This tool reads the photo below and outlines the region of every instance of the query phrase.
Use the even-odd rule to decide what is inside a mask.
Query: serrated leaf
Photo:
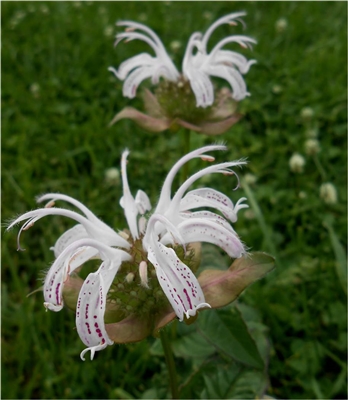
[[[217,308],[225,306],[235,300],[242,292],[245,288],[271,271],[275,266],[275,259],[266,253],[256,252],[247,256],[235,260],[228,270],[204,270],[200,275],[198,279],[204,293],[205,301],[210,304],[212,308]]]
[[[197,323],[199,333],[212,345],[220,352],[237,361],[250,366],[261,369],[265,367],[256,345],[249,332],[246,325],[241,316],[240,312],[235,308],[231,310],[210,310],[201,313]]]

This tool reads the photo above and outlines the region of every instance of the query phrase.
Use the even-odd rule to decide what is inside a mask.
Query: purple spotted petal
[[[108,268],[110,264],[109,262],[103,262],[98,271],[89,274],[81,288],[77,304],[76,315],[76,324],[78,333],[83,343],[89,347],[81,352],[81,359],[84,360],[84,356],[87,351],[91,351],[91,359],[93,359],[95,352],[102,350],[109,345],[113,345],[113,341],[109,338],[105,329],[104,318],[106,303],[106,296],[112,282],[117,272],[117,267]]]
[[[221,211],[224,216],[232,222],[236,222],[237,218],[237,211],[234,206],[231,200],[227,196],[220,192],[216,190],[209,188],[200,188],[202,189],[193,190],[187,193],[181,201],[180,204],[180,211],[184,211],[189,210],[196,208],[203,207],[211,207]],[[248,207],[248,205],[244,205],[240,204],[239,209]],[[239,200],[239,202],[245,200],[244,198]]]
[[[182,321],[185,314],[187,318],[195,315],[197,310],[204,307],[211,307],[205,301],[203,293],[199,284],[196,278],[190,269],[178,259],[174,250],[165,246],[158,242],[153,241],[148,253],[148,259],[155,267],[158,280],[162,288],[174,310],[180,321]]]
[[[67,248],[61,253],[52,265],[45,278],[43,289],[44,297],[44,306],[48,309],[54,311],[60,311],[63,307],[63,296],[62,296],[64,284],[69,273],[71,273],[85,262],[93,257],[98,253],[97,249],[87,246],[85,246],[78,249],[73,253]]]

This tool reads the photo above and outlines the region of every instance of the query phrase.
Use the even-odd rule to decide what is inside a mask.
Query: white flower
[[[337,192],[336,188],[332,183],[328,182],[329,183],[323,183],[320,187],[320,196],[326,204],[336,204],[337,202]]]
[[[70,275],[90,259],[98,257],[102,261],[98,270],[88,275],[81,288],[77,302],[76,315],[77,332],[87,348],[81,353],[82,360],[86,351],[91,351],[91,358],[98,351],[114,343],[108,335],[104,321],[105,309],[109,290],[123,262],[135,262],[133,248],[137,248],[137,261],[143,290],[150,290],[148,278],[148,262],[154,267],[159,283],[180,321],[196,314],[197,310],[209,307],[197,279],[189,267],[180,260],[175,251],[176,246],[184,246],[193,242],[207,242],[219,246],[231,257],[238,258],[246,253],[245,247],[228,221],[236,222],[238,210],[248,207],[241,198],[235,205],[226,195],[211,188],[204,188],[188,191],[191,185],[200,178],[212,173],[221,173],[227,175],[235,175],[231,167],[245,165],[245,161],[227,162],[209,166],[194,174],[183,183],[173,196],[172,183],[180,168],[189,161],[195,158],[200,158],[205,161],[214,162],[214,157],[204,153],[219,150],[226,150],[224,145],[212,145],[193,151],[180,159],[170,171],[163,185],[158,203],[153,213],[147,221],[145,215],[152,208],[146,193],[139,190],[134,199],[129,187],[126,168],[128,149],[123,153],[121,162],[123,193],[120,203],[124,210],[131,236],[123,232],[117,233],[99,219],[80,202],[66,195],[53,193],[40,196],[38,202],[48,201],[45,207],[25,213],[10,224],[8,229],[20,222],[24,222],[18,234],[18,249],[21,250],[19,241],[22,231],[28,229],[41,218],[50,215],[66,216],[78,222],[74,227],[66,231],[57,241],[52,249],[56,258],[45,277],[43,289],[46,309],[58,312],[64,306],[63,293],[64,285]],[[54,206],[56,201],[67,201],[83,214]],[[209,211],[201,210],[206,207],[218,209],[223,216]],[[129,283],[134,281],[134,272],[129,272],[125,279]]]
[[[119,67],[118,72],[114,67],[109,67],[109,71],[113,72],[118,79],[125,81],[123,87],[123,94],[125,97],[134,98],[136,94],[137,88],[142,81],[148,78],[152,78],[152,83],[158,83],[160,76],[171,81],[176,81],[179,76],[179,73],[171,60],[158,36],[149,28],[142,24],[130,21],[119,21],[116,26],[126,26],[126,32],[117,34],[116,39],[115,46],[124,39],[127,42],[137,39],[145,42],[150,45],[155,52],[156,56],[154,57],[147,53],[142,53],[123,62]]]
[[[285,18],[281,18],[277,20],[275,25],[277,32],[281,33],[285,31],[287,29],[288,25],[288,23],[286,19]]]
[[[183,62],[183,75],[190,81],[192,89],[196,96],[197,106],[207,107],[213,103],[214,99],[214,90],[211,82],[209,76],[213,76],[221,78],[227,81],[230,85],[233,91],[232,97],[238,101],[243,99],[250,94],[247,91],[245,82],[241,74],[247,73],[251,65],[255,63],[255,60],[248,61],[243,55],[229,50],[221,50],[227,43],[237,43],[244,48],[250,47],[252,43],[256,43],[255,39],[240,35],[229,36],[218,42],[208,55],[207,50],[207,44],[210,37],[217,27],[223,24],[235,25],[239,17],[245,15],[244,11],[227,15],[217,20],[207,31],[203,36],[197,32],[192,34],[187,46]],[[196,49],[197,54],[193,54]]]
[[[118,169],[114,167],[110,167],[112,168],[108,168],[105,172],[105,182],[111,185],[118,185],[120,180],[120,173]]]
[[[305,151],[307,155],[314,155],[320,152],[321,148],[320,149],[320,144],[318,140],[314,138],[310,139],[307,139],[304,146],[305,147]]]
[[[255,40],[243,35],[228,36],[216,44],[209,54],[207,50],[207,44],[212,34],[216,28],[223,24],[236,25],[239,18],[246,14],[242,12],[230,14],[219,19],[208,29],[204,35],[198,32],[192,34],[187,45],[182,66],[182,74],[189,81],[195,96],[197,107],[208,107],[214,103],[214,89],[209,76],[222,78],[229,83],[233,91],[232,98],[238,101],[249,95],[242,74],[246,74],[255,60],[248,61],[244,56],[234,51],[221,49],[228,43],[237,43],[244,48],[251,47]],[[155,58],[146,53],[142,53],[123,62],[117,70],[111,66],[109,70],[115,74],[118,79],[124,80],[123,93],[125,97],[134,98],[139,84],[147,78],[151,78],[153,83],[158,83],[160,77],[172,81],[177,81],[180,75],[167,53],[162,43],[156,34],[143,24],[129,21],[120,21],[117,25],[127,27],[126,32],[117,34],[115,46],[123,39],[127,41],[139,39],[150,45],[155,52]]]
[[[302,173],[305,164],[305,160],[303,156],[302,155],[298,153],[294,153],[290,159],[289,161],[289,165],[292,172],[298,173]]]

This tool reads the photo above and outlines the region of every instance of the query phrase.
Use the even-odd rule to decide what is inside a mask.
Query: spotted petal
[[[109,269],[110,261],[104,261],[97,272],[89,274],[84,283],[81,289],[77,304],[76,315],[76,324],[78,333],[83,343],[89,347],[81,352],[81,358],[84,362],[84,356],[87,351],[91,351],[91,359],[93,359],[96,351],[102,350],[108,346],[113,344],[113,341],[109,338],[105,329],[104,318],[106,303],[106,296],[112,282],[117,272],[119,266]]]
[[[203,207],[211,207],[216,209],[222,212],[222,214],[232,222],[236,222],[237,218],[237,212],[242,208],[246,208],[249,206],[246,204],[241,204],[242,201],[246,200],[246,198],[241,198],[238,202],[238,208],[234,206],[231,200],[227,196],[220,192],[216,190],[209,188],[202,188],[194,190],[187,193],[181,201],[180,204],[180,211],[184,211],[196,208]]]
[[[63,307],[63,292],[64,284],[69,273],[71,273],[88,260],[93,257],[98,253],[97,249],[87,246],[82,246],[82,241],[78,241],[67,247],[57,258],[49,270],[45,278],[43,289],[44,297],[44,306],[51,311],[60,311]],[[81,243],[81,247],[79,247],[79,243]]]
[[[183,263],[180,260],[173,249],[169,248],[158,242],[153,241],[152,245],[149,249],[148,254],[148,259],[155,267],[158,280],[162,288],[174,310],[180,321],[184,320],[184,315],[188,318],[195,315],[198,309],[202,308],[211,307],[205,301],[203,293],[199,284],[196,278],[190,269]]]

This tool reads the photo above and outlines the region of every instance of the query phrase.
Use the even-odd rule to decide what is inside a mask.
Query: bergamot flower
[[[129,229],[117,232],[99,219],[82,203],[64,194],[50,193],[37,198],[38,203],[46,202],[46,206],[24,214],[10,223],[8,230],[18,223],[24,222],[18,234],[18,249],[23,250],[20,245],[21,233],[30,228],[43,217],[51,215],[64,216],[76,221],[76,225],[61,235],[52,248],[55,258],[45,277],[43,287],[44,305],[48,310],[59,311],[66,305],[76,311],[76,325],[79,336],[87,348],[80,353],[82,360],[88,350],[93,358],[95,353],[114,343],[123,343],[141,340],[150,334],[155,333],[175,317],[182,321],[196,316],[198,310],[228,304],[249,284],[255,279],[255,273],[249,273],[242,263],[226,271],[204,271],[197,280],[195,273],[199,264],[200,242],[207,242],[218,246],[232,258],[240,259],[247,250],[230,223],[236,222],[238,212],[247,206],[243,197],[234,204],[226,195],[212,188],[189,189],[197,180],[209,174],[237,175],[231,168],[245,165],[244,160],[214,164],[200,170],[187,179],[173,195],[172,190],[173,181],[181,167],[195,157],[213,163],[214,159],[208,152],[226,150],[224,145],[211,145],[192,151],[180,159],[172,168],[165,179],[157,205],[150,214],[151,204],[146,192],[139,190],[134,198],[128,183],[126,166],[129,152],[124,150],[121,162],[121,173],[123,188],[121,202]],[[81,268],[91,259],[100,259],[100,266],[84,280],[78,275]],[[80,212],[55,207],[56,201],[65,201]],[[205,209],[216,209],[219,214]],[[235,268],[242,270],[236,275]]]
[[[145,42],[155,51],[155,57],[145,52],[122,62],[117,71],[113,66],[108,69],[119,79],[124,81],[123,88],[123,95],[133,99],[141,82],[149,78],[157,87],[154,94],[148,91],[145,95],[144,102],[147,115],[131,107],[127,107],[115,116],[111,123],[112,124],[124,118],[132,119],[145,129],[155,132],[159,132],[169,128],[174,129],[180,126],[202,133],[210,135],[221,134],[239,120],[240,115],[236,113],[237,102],[249,95],[242,75],[246,74],[255,60],[248,60],[242,54],[223,48],[230,43],[238,44],[243,48],[251,47],[255,40],[243,35],[233,35],[225,38],[216,44],[209,53],[207,49],[208,42],[213,32],[222,24],[236,25],[240,17],[245,15],[244,11],[230,14],[219,19],[203,34],[196,32],[192,34],[188,42],[182,64],[182,75],[177,69],[168,55],[158,36],[149,28],[142,24],[130,21],[120,21],[117,25],[126,27],[126,32],[116,34],[116,46],[123,40],[128,41],[137,39]],[[230,85],[230,89],[225,88],[221,91],[216,91],[210,77],[222,78]]]

